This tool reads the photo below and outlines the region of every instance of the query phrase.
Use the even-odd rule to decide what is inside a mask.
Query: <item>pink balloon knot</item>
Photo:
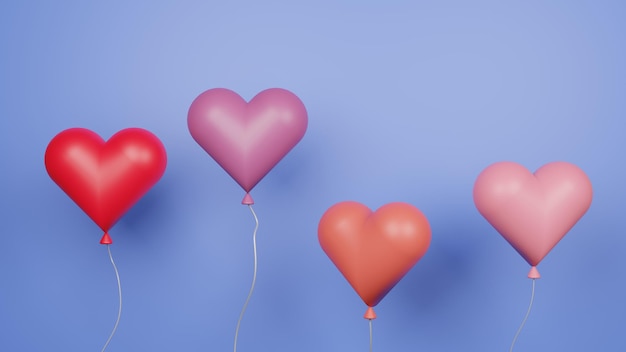
[[[249,193],[248,194],[247,192],[242,201],[242,204],[246,205],[250,205],[254,204],[254,200],[253,199]]]
[[[537,279],[541,278],[540,274],[536,266],[532,266],[528,274],[528,278],[533,279]]]
[[[369,306],[364,316],[365,319],[372,320],[377,318],[376,314],[373,308]]]

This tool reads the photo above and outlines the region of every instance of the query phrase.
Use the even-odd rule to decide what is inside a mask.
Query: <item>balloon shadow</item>
[[[170,185],[175,181],[170,177],[164,177],[131,208],[110,231],[115,242],[115,232],[131,232],[130,236],[124,236],[125,241],[145,244],[148,239],[152,242],[159,241],[159,237],[165,237],[166,233],[164,227],[171,222],[172,215],[177,210],[175,196]]]
[[[410,273],[400,282],[399,299],[403,300],[401,307],[421,316],[427,315],[434,316],[440,315],[442,309],[447,309],[451,306],[457,306],[459,301],[467,297],[468,286],[473,284],[483,275],[481,260],[486,247],[483,241],[484,236],[478,233],[480,217],[474,217],[466,210],[467,216],[459,218],[458,214],[464,214],[460,211],[454,213],[448,209],[439,213],[444,214],[457,214],[452,221],[449,217],[431,219],[433,238],[428,252]]]
[[[305,138],[278,163],[259,184],[262,189],[266,192],[269,190],[274,196],[279,195],[286,195],[304,193],[304,189],[309,188],[311,186],[304,187],[304,185],[316,184],[316,170],[319,170],[319,165],[321,157],[314,140]]]

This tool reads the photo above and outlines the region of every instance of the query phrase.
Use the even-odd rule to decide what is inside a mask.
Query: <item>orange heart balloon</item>
[[[431,230],[428,221],[419,209],[407,203],[396,202],[387,204],[373,212],[366,206],[357,202],[349,201],[336,204],[326,211],[319,222],[318,235],[321,247],[365,303],[370,308],[378,304],[406,273],[423,257],[431,242]],[[373,317],[365,317],[372,320],[375,315],[370,311]]]

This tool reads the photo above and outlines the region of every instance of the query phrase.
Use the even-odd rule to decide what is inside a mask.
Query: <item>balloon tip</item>
[[[377,318],[376,314],[373,308],[369,306],[364,316],[365,319],[372,320]]]
[[[253,199],[249,193],[246,193],[246,194],[243,199],[242,202],[243,205],[250,205],[254,204],[254,200]]]
[[[105,232],[100,241],[100,244],[107,245],[109,245],[113,243],[113,242],[108,232]]]
[[[537,279],[541,278],[540,274],[536,266],[532,266],[528,274],[528,278],[533,279]]]

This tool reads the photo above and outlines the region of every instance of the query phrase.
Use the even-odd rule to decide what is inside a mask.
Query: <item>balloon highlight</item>
[[[167,160],[165,148],[157,137],[144,129],[132,128],[122,130],[115,134],[106,142],[94,132],[83,128],[72,128],[63,131],[54,137],[48,145],[45,154],[45,167],[50,177],[105,233],[101,240],[102,244],[112,244],[108,231],[161,177],[165,171]]]
[[[249,193],[257,184],[304,136],[308,122],[306,109],[298,97],[285,89],[275,88],[265,90],[259,93],[248,103],[235,92],[221,87],[204,91],[192,103],[188,112],[188,128],[194,140],[247,192],[242,204],[250,205],[254,203]]]
[[[349,201],[336,204],[326,211],[319,222],[318,236],[321,247],[368,307],[365,318],[370,320],[376,317],[373,309],[397,283],[425,254],[431,242],[431,229],[426,217],[416,208],[410,204],[398,202],[386,204],[374,212],[364,205],[357,202]]]
[[[593,194],[591,182],[585,173],[575,165],[565,162],[552,162],[541,167],[533,174],[521,165],[513,162],[498,162],[484,169],[476,180],[473,191],[474,202],[479,212],[511,245],[531,266],[529,277],[534,279],[540,277],[536,267],[587,211],[591,204]]]

